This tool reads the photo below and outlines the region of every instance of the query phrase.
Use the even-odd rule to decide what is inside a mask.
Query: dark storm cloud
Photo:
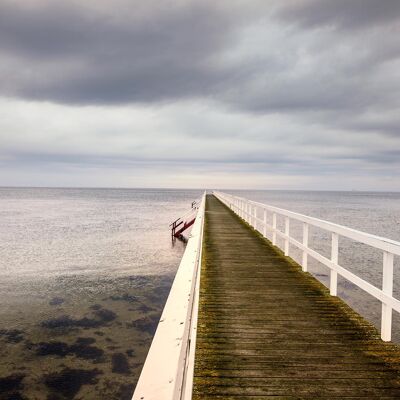
[[[229,12],[204,2],[181,3],[167,2],[171,7],[157,6],[157,2],[147,5],[147,10],[138,13],[134,5],[127,9],[123,3],[117,3],[103,10],[65,2],[39,3],[29,7],[20,2],[6,2],[0,3],[0,50],[4,61],[2,79],[3,94],[68,103],[99,103],[148,102],[192,96],[204,95],[223,80],[227,70],[216,65],[219,52],[230,46],[232,30],[236,27]]]
[[[169,102],[189,98],[211,98],[238,110],[258,113],[330,110],[359,112],[369,107],[386,107],[399,92],[390,81],[392,72],[378,71],[383,62],[399,56],[400,46],[394,35],[386,36],[385,24],[393,24],[400,15],[400,2],[383,0],[293,1],[212,2],[207,0],[154,2],[127,2],[120,0],[111,4],[36,0],[25,2],[21,0],[0,2],[0,54],[2,61],[0,82],[2,95],[72,104],[101,104]],[[377,27],[377,31],[371,38],[354,36],[346,39],[331,32],[310,36],[309,29],[321,26],[352,29]],[[250,54],[246,45],[241,51],[237,48],[248,27],[259,26],[248,38],[248,44],[258,43]],[[273,42],[266,41],[270,35],[270,26],[278,26],[279,34]],[[295,28],[287,29],[288,22],[292,22]]]

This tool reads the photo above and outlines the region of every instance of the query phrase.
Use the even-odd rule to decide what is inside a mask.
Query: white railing
[[[205,194],[204,194],[183,256],[177,272],[150,348],[132,399],[137,400],[190,400],[192,396],[194,362],[200,277],[205,206]]]
[[[283,250],[285,255],[289,257],[289,245],[291,244],[302,250],[302,270],[307,272],[308,256],[312,257],[329,268],[330,272],[330,295],[337,296],[337,280],[339,275],[351,282],[380,301],[382,305],[381,330],[381,338],[385,341],[391,341],[392,325],[392,309],[400,313],[400,301],[393,297],[393,274],[394,256],[400,256],[400,243],[386,238],[380,237],[322,220],[243,198],[219,192],[214,192],[215,196],[236,213],[240,217],[261,233],[265,238],[270,233],[272,244],[278,247],[277,236],[284,240]],[[339,240],[340,236],[368,245],[383,252],[383,283],[381,289],[369,283],[338,264],[339,246]],[[331,259],[308,247],[309,225],[320,228],[331,233]],[[300,221],[303,225],[302,243],[290,236],[290,220]],[[284,232],[280,231],[277,227],[277,216],[284,217]],[[267,213],[272,214],[272,225],[267,223]],[[258,218],[261,211],[263,218]]]

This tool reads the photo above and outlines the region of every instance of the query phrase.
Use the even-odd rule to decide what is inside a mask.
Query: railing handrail
[[[195,338],[197,323],[198,295],[201,261],[205,207],[205,193],[204,193],[182,259],[179,266],[150,348],[138,381],[132,400],[191,400],[194,362]]]
[[[267,231],[272,232],[272,244],[277,246],[277,235],[285,240],[283,248],[285,255],[289,257],[289,245],[291,244],[303,251],[302,258],[302,271],[307,271],[308,256],[312,257],[326,266],[330,269],[330,291],[331,295],[337,296],[337,278],[339,274],[382,302],[381,338],[386,341],[391,341],[392,310],[400,311],[400,301],[393,297],[393,265],[394,255],[400,256],[400,242],[367,233],[337,224],[284,209],[224,193],[215,191],[214,195],[233,210],[237,214],[267,238]],[[339,248],[339,236],[345,237],[370,246],[383,251],[383,281],[381,290],[338,264]],[[332,233],[331,258],[328,258],[308,247],[309,226],[317,227]],[[303,222],[303,237],[301,243],[290,235],[290,219]],[[277,227],[276,215],[285,216],[285,232],[280,231]],[[272,225],[267,223],[267,211],[272,213]],[[263,220],[257,216],[258,208],[264,211]],[[258,229],[259,225],[263,226],[263,233]]]
[[[375,235],[338,224],[299,213],[263,203],[247,199],[238,196],[228,195],[237,199],[246,200],[251,204],[266,208],[271,211],[275,211],[276,213],[290,217],[299,221],[308,223],[316,227],[340,234],[340,235],[377,248],[384,251],[388,251],[392,253],[400,256],[400,242],[388,238]],[[226,196],[226,193],[220,192],[213,192],[216,193],[222,193]]]
[[[176,220],[169,224],[169,227],[173,226],[175,223],[181,220],[183,221],[187,219],[188,219],[188,217],[193,215],[197,213],[199,206],[197,206],[199,203],[196,202],[196,206],[196,207],[191,208],[191,210],[187,211],[185,214],[178,218]]]

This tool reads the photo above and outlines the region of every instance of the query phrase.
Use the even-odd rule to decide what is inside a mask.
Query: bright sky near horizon
[[[0,186],[68,186],[281,189],[400,191],[400,0],[169,0],[161,1],[113,0],[1,0],[0,6]]]

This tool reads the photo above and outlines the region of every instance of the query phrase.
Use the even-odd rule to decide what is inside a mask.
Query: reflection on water
[[[201,195],[201,191],[85,189],[4,189],[0,190],[0,342],[0,399],[58,400],[73,399],[130,399],[149,347],[174,275],[185,246],[178,241],[172,247],[168,224],[178,216],[186,212],[192,201]]]
[[[183,246],[172,247],[168,231],[168,224],[178,216],[188,210],[192,201],[201,195],[200,191],[90,189],[0,189],[0,279],[5,280],[15,280],[22,276],[45,277],[50,276],[82,274],[113,276],[117,275],[166,273],[174,271],[182,253]]]

